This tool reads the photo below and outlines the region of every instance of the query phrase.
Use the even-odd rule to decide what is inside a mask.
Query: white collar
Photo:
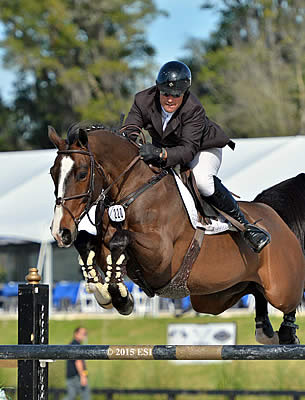
[[[166,128],[168,124],[168,123],[171,119],[171,118],[174,113],[175,112],[168,113],[170,112],[165,111],[163,107],[161,105],[162,111],[162,127],[164,132]]]
[[[164,106],[161,106],[162,110],[162,114],[163,113],[165,118],[167,118],[171,117],[174,113],[175,112],[168,112],[162,107]]]

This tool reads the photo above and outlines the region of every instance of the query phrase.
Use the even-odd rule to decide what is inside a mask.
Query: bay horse
[[[189,246],[199,247],[198,241],[194,239],[194,229],[190,222],[172,174],[165,170],[156,171],[139,158],[136,146],[122,134],[117,134],[100,126],[84,128],[76,124],[68,132],[66,141],[59,137],[54,128],[49,127],[48,136],[59,151],[50,172],[55,186],[56,203],[51,228],[53,236],[60,247],[68,247],[74,244],[80,255],[80,263],[90,291],[94,293],[99,305],[105,308],[115,307],[120,314],[129,315],[133,308],[133,300],[123,280],[125,273],[150,296],[157,294],[166,297],[179,298],[190,294],[193,309],[198,313],[219,314],[231,307],[244,295],[253,293],[256,303],[256,341],[265,344],[292,344],[299,343],[296,333],[295,312],[303,297],[305,278],[305,260],[300,241],[279,215],[268,205],[258,202],[239,202],[240,206],[249,222],[257,223],[271,234],[271,242],[259,255],[250,249],[239,232],[228,231],[217,235],[205,235],[198,257],[187,261],[190,267],[187,274],[180,274],[180,266],[184,263]],[[95,217],[97,236],[78,230],[79,223],[93,205],[97,205]],[[278,332],[274,332],[268,317],[267,301],[284,314],[283,321]],[[113,212],[119,214],[113,222],[110,214],[111,207]]]

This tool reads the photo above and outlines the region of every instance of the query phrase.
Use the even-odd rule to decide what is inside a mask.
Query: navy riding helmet
[[[191,84],[191,72],[188,66],[182,62],[176,61],[170,61],[163,65],[160,70],[157,77],[156,84],[161,94],[169,94],[173,96],[181,96],[190,88]]]

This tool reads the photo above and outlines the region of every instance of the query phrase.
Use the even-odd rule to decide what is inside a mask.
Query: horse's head
[[[77,234],[77,227],[80,220],[90,208],[94,187],[93,176],[94,178],[94,158],[88,147],[88,137],[86,131],[82,129],[78,129],[70,135],[66,141],[59,137],[53,127],[49,127],[48,132],[49,137],[52,142],[58,149],[58,154],[50,171],[55,187],[55,193],[56,201],[53,220],[51,226],[51,232],[60,247],[68,247],[75,241]]]

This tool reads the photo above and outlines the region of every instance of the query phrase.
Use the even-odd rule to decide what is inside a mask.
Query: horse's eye
[[[87,176],[87,171],[80,171],[77,175],[77,180],[84,180]]]

